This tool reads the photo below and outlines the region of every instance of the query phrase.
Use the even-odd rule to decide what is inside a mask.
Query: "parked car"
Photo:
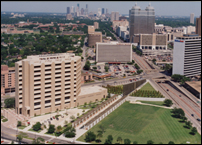
[[[194,114],[192,114],[190,115],[194,117]]]
[[[198,121],[200,122],[201,121],[198,117],[197,120]]]

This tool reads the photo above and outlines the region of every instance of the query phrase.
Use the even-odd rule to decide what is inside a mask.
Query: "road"
[[[108,29],[114,36],[117,40],[119,43],[125,43],[125,42],[121,40],[118,36]]]

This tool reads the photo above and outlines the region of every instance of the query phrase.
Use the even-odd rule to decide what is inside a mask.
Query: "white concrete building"
[[[174,42],[173,61],[173,74],[177,74],[184,75],[188,77],[196,76],[201,74],[201,36],[191,35],[185,35],[182,37],[177,37]]]

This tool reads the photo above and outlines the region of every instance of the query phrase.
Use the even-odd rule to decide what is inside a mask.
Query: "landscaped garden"
[[[119,94],[119,95],[123,93],[123,85],[115,86],[113,86],[107,85],[107,87],[102,86],[105,88],[107,88],[109,94],[110,93],[115,94]]]
[[[141,97],[157,98],[164,98],[164,97],[158,90],[158,92],[148,83],[144,85],[140,90],[136,90],[136,91],[130,94],[130,96]]]
[[[201,136],[197,133],[194,135],[190,134],[190,129],[183,127],[186,125],[178,121],[182,120],[171,116],[173,114],[171,109],[167,109],[158,107],[149,106],[137,104],[131,104],[128,102],[126,102],[118,108],[93,127],[77,140],[85,142],[85,139],[89,140],[91,138],[88,138],[90,136],[94,137],[94,140],[89,143],[96,143],[95,140],[100,140],[102,144],[111,142],[113,144],[118,142],[123,143],[131,143],[135,142],[139,144],[146,144],[148,140],[148,142],[154,142],[154,144],[160,144],[158,143],[168,144],[168,142],[172,141],[176,144],[181,144],[181,143],[185,144],[187,141],[191,144],[201,144]]]

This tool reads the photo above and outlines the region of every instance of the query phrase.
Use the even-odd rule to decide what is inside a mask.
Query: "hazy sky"
[[[129,14],[129,9],[131,9],[135,4],[135,2],[137,2],[137,4],[141,9],[145,9],[147,5],[148,6],[149,2],[151,3],[151,4],[155,9],[155,14],[158,15],[171,15],[186,16],[190,16],[190,13],[194,13],[196,17],[200,16],[201,14],[201,1],[187,1],[183,2],[181,1],[177,2],[169,1],[164,1],[160,2],[155,1],[151,1],[146,2],[136,1],[132,2],[133,1],[123,1],[125,2],[117,1],[119,2],[111,1],[110,2],[104,1],[94,1],[96,2],[90,1],[66,1],[68,2],[62,1],[53,1],[55,2],[49,1],[51,2],[44,1],[38,2],[40,1],[31,1],[33,2],[27,1],[1,1],[1,11],[5,11],[24,12],[45,12],[62,13],[66,13],[66,7],[71,6],[69,7],[73,6],[76,7],[78,2],[80,5],[80,10],[86,7],[86,4],[88,4],[88,11],[91,12],[91,11],[96,12],[98,8],[108,8],[109,12],[114,11],[119,11],[120,14]]]

